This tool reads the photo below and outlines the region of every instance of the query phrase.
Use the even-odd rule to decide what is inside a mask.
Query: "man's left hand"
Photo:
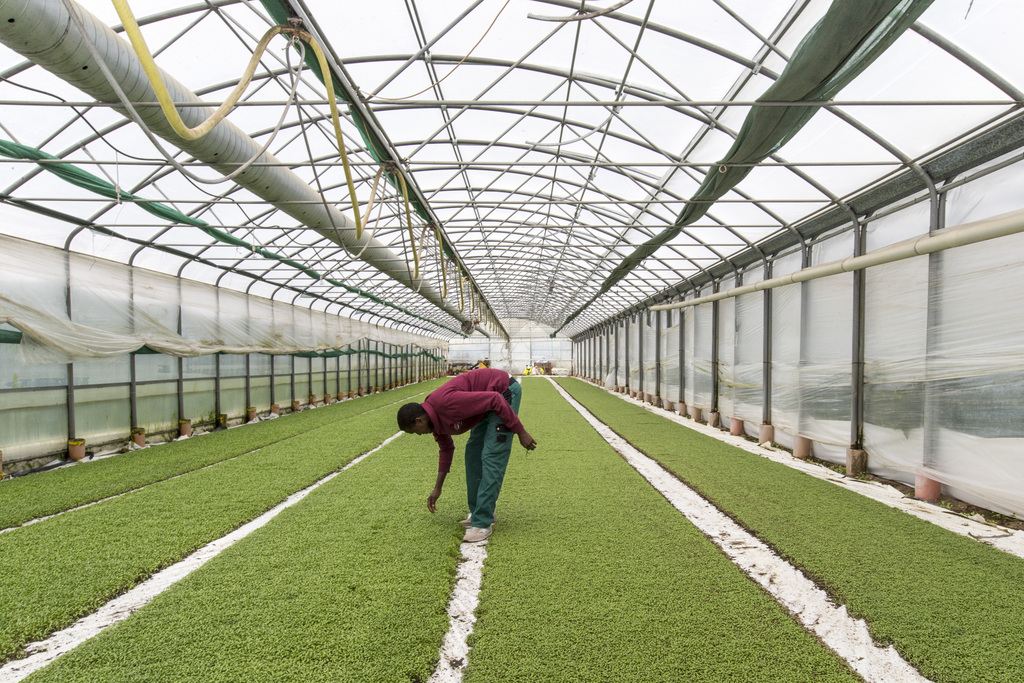
[[[534,450],[537,446],[537,442],[529,433],[524,431],[518,435],[521,444],[525,449],[530,450]]]

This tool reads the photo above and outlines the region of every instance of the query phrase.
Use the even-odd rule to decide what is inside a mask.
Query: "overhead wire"
[[[506,0],[506,1],[488,27],[469,51],[446,75],[419,91],[410,95],[397,98],[391,98],[378,95],[374,96],[361,90],[359,91],[361,96],[368,100],[371,99],[382,100],[392,102],[397,102],[415,97],[434,88],[451,76],[473,53],[486,37],[494,26],[501,15],[512,0]]]
[[[193,182],[203,184],[217,184],[232,180],[246,170],[262,156],[273,142],[282,126],[288,111],[296,99],[298,85],[301,73],[301,62],[295,70],[290,94],[285,107],[271,135],[260,150],[232,172],[217,178],[208,179],[197,175],[189,170],[162,146],[156,136],[144,121],[111,72],[92,41],[85,40],[87,48],[111,87],[131,118],[165,159],[177,170]],[[83,23],[69,0],[62,0],[79,30],[86,33]],[[151,85],[157,93],[159,101],[161,90],[168,99],[166,88],[158,72],[155,83],[151,78]],[[277,26],[268,31],[264,38],[266,40],[282,32],[282,27]],[[266,49],[265,40],[261,40],[259,52],[254,54],[254,59],[258,64],[258,58]],[[247,87],[251,79],[251,74],[238,85]],[[204,135],[217,123],[224,118],[220,116],[203,134]],[[172,102],[171,107],[177,120],[181,120]],[[174,120],[168,116],[168,120],[174,128]],[[290,53],[287,67],[291,70]],[[190,136],[184,139],[197,139]],[[146,53],[152,61],[147,48]],[[213,120],[212,115],[206,122]]]

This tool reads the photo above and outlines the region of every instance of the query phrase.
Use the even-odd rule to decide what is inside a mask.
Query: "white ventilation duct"
[[[73,2],[85,31],[84,36],[62,0],[0,0],[0,42],[101,102],[119,102],[118,96],[97,64],[88,45],[90,41],[131,103],[156,102],[156,96],[132,47],[100,20]],[[412,279],[408,261],[365,233],[357,239],[354,224],[345,215],[323,202],[321,196],[295,173],[279,164],[274,156],[265,152],[254,164],[235,177],[235,182],[278,208],[391,278],[404,284],[461,322],[472,321],[471,317],[446,301],[430,284]],[[253,139],[228,121],[222,121],[203,137],[194,141],[184,140],[175,133],[158,107],[146,106],[137,108],[138,115],[155,134],[223,174],[228,174],[260,152],[260,147]],[[202,104],[202,99],[161,69],[161,75],[174,102]],[[186,126],[195,127],[213,112],[208,106],[182,106],[179,111]]]

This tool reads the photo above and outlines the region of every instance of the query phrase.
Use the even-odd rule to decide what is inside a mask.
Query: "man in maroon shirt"
[[[517,415],[521,397],[521,386],[509,373],[496,369],[480,368],[455,377],[427,396],[423,403],[407,403],[398,410],[398,427],[409,434],[432,434],[439,446],[439,470],[434,488],[427,500],[428,511],[434,512],[453,458],[454,444],[451,435],[472,430],[465,451],[467,494],[470,516],[461,523],[467,527],[465,542],[480,542],[491,534],[496,501],[499,494],[512,446],[510,434],[515,433],[526,450],[532,450],[538,445],[519,420]]]

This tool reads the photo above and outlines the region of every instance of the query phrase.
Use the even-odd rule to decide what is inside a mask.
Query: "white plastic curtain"
[[[412,344],[419,349],[444,350],[448,341],[403,332],[233,291],[6,237],[0,237],[0,321],[22,331],[21,352],[26,363],[60,363],[115,358],[144,347],[172,356],[193,357],[219,352],[236,354],[255,353],[287,354],[343,348],[363,338],[397,345]],[[180,307],[181,333],[177,332]],[[72,313],[68,315],[68,296]]]

